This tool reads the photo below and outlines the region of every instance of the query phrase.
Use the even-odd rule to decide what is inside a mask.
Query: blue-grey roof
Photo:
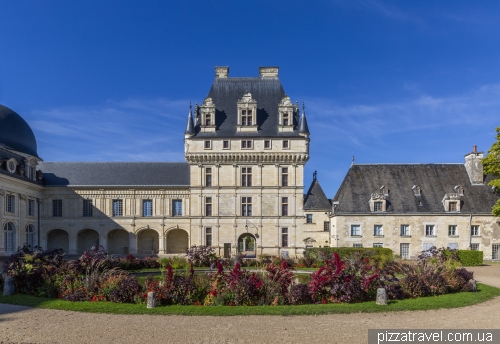
[[[294,131],[283,133],[278,132],[278,104],[286,96],[279,78],[263,78],[259,77],[253,78],[229,78],[216,78],[213,83],[208,96],[211,97],[216,107],[215,123],[216,127],[216,132],[200,132],[199,124],[195,127],[196,133],[196,137],[222,137],[245,136],[271,137],[276,136],[298,136],[298,119],[296,114],[293,119]],[[237,103],[247,91],[251,93],[253,99],[257,101],[257,118],[258,132],[237,132],[236,128],[237,122]]]
[[[334,211],[338,214],[370,213],[369,203],[372,193],[379,191],[382,186],[386,186],[388,190],[387,202],[387,213],[444,213],[443,199],[446,193],[456,193],[455,187],[459,185],[463,188],[463,195],[461,199],[461,213],[480,213],[489,214],[498,197],[487,184],[491,177],[486,177],[484,185],[472,185],[464,165],[460,164],[378,164],[374,165],[352,165],[333,200],[340,202]],[[414,194],[413,186],[419,186],[421,191],[419,197]]]
[[[37,145],[35,137],[29,125],[22,117],[12,110],[0,104],[0,147],[10,149],[38,157],[37,152]]]
[[[321,187],[318,180],[315,177],[305,197],[304,206],[304,210],[331,210],[331,204]]]
[[[190,186],[189,164],[185,163],[157,162],[42,162],[37,166],[43,173],[43,181],[45,186]]]

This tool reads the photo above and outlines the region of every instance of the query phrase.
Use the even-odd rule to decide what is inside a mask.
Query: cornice
[[[191,164],[210,163],[290,163],[305,164],[309,158],[309,154],[305,153],[266,153],[262,152],[251,153],[244,152],[240,153],[188,153],[185,157],[186,161]]]

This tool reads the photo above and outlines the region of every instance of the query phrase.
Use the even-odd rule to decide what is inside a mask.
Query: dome
[[[27,154],[38,157],[36,140],[33,132],[28,124],[22,117],[12,110],[0,104],[0,147],[4,147]]]

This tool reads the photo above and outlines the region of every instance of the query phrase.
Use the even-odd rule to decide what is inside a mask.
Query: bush
[[[288,295],[288,303],[291,305],[296,305],[307,304],[312,302],[312,300],[309,293],[309,289],[307,284],[299,283],[291,286]]]
[[[186,254],[188,261],[192,263],[197,267],[206,266],[204,267],[210,266],[211,262],[215,260],[216,258],[215,252],[213,247],[209,246],[199,245],[200,246],[194,245],[187,249],[186,250]]]
[[[314,263],[308,262],[309,267],[318,267],[323,266],[326,260],[330,260],[333,254],[337,253],[342,260],[347,259],[353,255],[358,254],[371,260],[371,264],[378,265],[381,269],[387,262],[391,262],[394,259],[392,250],[387,248],[364,248],[342,247],[324,247],[322,248],[309,248],[304,251],[304,258],[314,260]],[[304,260],[302,263],[306,263]]]
[[[461,264],[464,266],[481,266],[483,263],[483,252],[481,251],[465,250],[458,250],[459,259]]]
[[[142,293],[142,288],[139,284],[136,278],[127,274],[121,274],[119,275],[110,276],[110,277],[104,281],[99,289],[99,294],[104,295],[106,299],[112,302],[121,303],[134,303],[134,295]]]

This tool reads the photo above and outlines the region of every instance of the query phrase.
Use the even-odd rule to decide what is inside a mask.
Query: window
[[[264,148],[266,149],[270,149],[271,147],[271,145],[270,140],[265,140],[264,143]]]
[[[4,229],[4,246],[5,252],[13,252],[15,248],[15,225],[9,222],[5,224]]]
[[[36,174],[35,169],[33,166],[29,166],[28,169],[28,178],[33,180],[37,179],[35,178]]]
[[[6,202],[6,206],[5,211],[9,213],[14,213],[15,211],[15,196],[13,195],[6,195],[6,199],[5,197]]]
[[[34,226],[30,224],[30,225],[27,226],[26,231],[26,244],[27,244],[33,248],[34,246]]]
[[[52,200],[52,216],[55,217],[62,217],[62,200]]]
[[[377,202],[374,202],[374,212],[379,212],[383,211],[383,202],[379,201],[375,201]]]
[[[448,243],[447,246],[448,249],[453,250],[457,250],[458,248],[458,243]]]
[[[148,217],[153,216],[153,201],[148,199],[147,200],[143,200],[143,215],[144,217]]]
[[[205,167],[205,186],[210,187],[212,186],[212,168],[207,167],[206,169]]]
[[[205,216],[212,216],[212,197],[206,197],[205,200]]]
[[[287,140],[283,140],[283,149],[288,149],[289,147],[289,141]]]
[[[426,225],[425,228],[425,235],[428,236],[435,236],[435,226],[433,225]]]
[[[289,117],[288,113],[283,113],[283,126],[288,126],[289,124]]]
[[[448,209],[449,207],[448,211],[452,212],[456,212],[457,210],[457,202],[449,202],[448,205],[449,206]]]
[[[182,216],[182,200],[172,200],[172,215],[175,216]]]
[[[241,185],[244,186],[252,186],[252,168],[250,167],[243,167],[241,170]]]
[[[91,200],[83,200],[83,217],[92,217],[93,215],[93,201]]]
[[[313,215],[311,214],[306,214],[306,223],[313,223]]]
[[[252,147],[252,141],[250,140],[242,140],[241,143],[241,148],[244,149],[251,149]]]
[[[361,236],[361,230],[360,225],[351,225],[351,236]]]
[[[330,223],[329,221],[325,221],[324,224],[324,230],[325,232],[330,231]]]
[[[210,113],[206,113],[205,116],[205,124],[206,126],[210,126],[212,125],[211,122],[212,124],[211,119],[211,115]]]
[[[282,248],[283,247],[288,247],[288,228],[282,228],[281,233]]]
[[[500,258],[499,251],[500,253],[500,244],[492,244],[492,260],[499,260]]]
[[[409,243],[401,243],[400,246],[400,254],[401,258],[406,259],[410,259]]]
[[[282,186],[288,186],[288,168],[284,167],[286,168],[282,168],[282,176],[281,180],[282,182]]]
[[[474,236],[479,236],[479,225],[472,225],[471,228],[471,235]]]
[[[403,236],[408,236],[410,235],[409,226],[410,225],[404,224],[400,226],[400,235]]]
[[[30,216],[34,216],[35,214],[35,204],[34,200],[30,200],[32,199],[28,200],[28,215]]]
[[[288,216],[288,197],[282,197],[282,216]]]
[[[252,110],[242,110],[242,126],[251,126],[252,124]]]
[[[473,243],[470,245],[470,249],[474,251],[479,251],[479,243]]]
[[[123,216],[123,200],[113,200],[113,216]]]
[[[227,149],[231,148],[229,146],[229,141],[227,140],[223,140],[223,149]]]
[[[374,236],[382,236],[383,234],[382,225],[374,225]]]
[[[456,236],[457,230],[456,231],[457,227],[456,225],[449,225],[448,230],[448,235],[451,236]]]
[[[383,248],[383,243],[374,243],[373,246],[375,248]]]
[[[241,200],[242,209],[241,216],[252,216],[252,197],[242,197]]]
[[[207,140],[208,141],[204,141],[204,148],[207,149],[211,149],[211,141]]]
[[[206,227],[205,230],[205,245],[208,246],[212,246],[212,228],[210,227]]]
[[[361,243],[354,243],[353,246],[353,248],[363,248],[363,244]]]
[[[423,246],[423,251],[428,251],[432,249],[432,247],[436,246],[432,243],[424,243]]]

